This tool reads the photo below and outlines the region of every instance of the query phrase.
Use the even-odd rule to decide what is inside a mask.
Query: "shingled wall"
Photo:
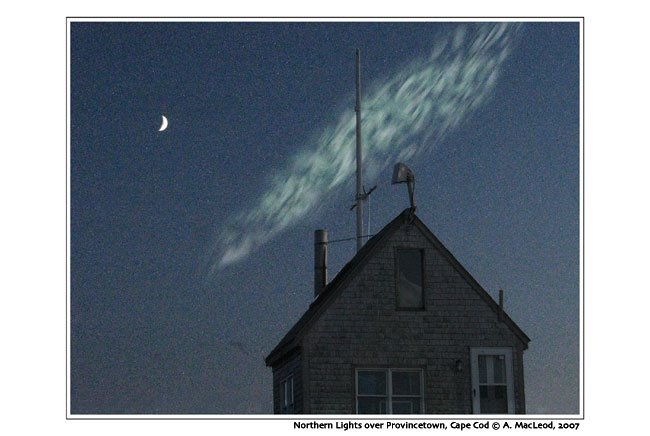
[[[498,315],[475,290],[466,279],[414,224],[404,224],[378,246],[369,258],[342,288],[339,294],[316,320],[302,339],[302,370],[304,389],[304,414],[355,414],[355,368],[422,368],[424,378],[424,401],[426,414],[472,414],[472,393],[470,363],[470,347],[512,347],[516,413],[525,413],[523,362],[524,343],[503,323],[499,321]],[[420,311],[396,310],[396,252],[398,248],[419,248],[424,250],[424,287],[425,309]],[[455,362],[460,359],[463,363],[463,371],[455,371]]]

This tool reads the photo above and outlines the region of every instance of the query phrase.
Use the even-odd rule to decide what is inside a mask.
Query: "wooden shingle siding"
[[[302,359],[300,350],[296,350],[286,357],[287,358],[277,366],[273,368],[273,394],[274,414],[280,414],[284,412],[281,409],[282,405],[283,393],[281,390],[282,382],[288,378],[293,376],[294,404],[294,409],[292,414],[299,414],[303,413],[303,391],[302,368]]]
[[[410,368],[422,370],[424,391],[424,413],[429,414],[472,414],[472,390],[470,348],[483,347],[512,348],[515,413],[525,413],[523,354],[529,340],[505,313],[503,322],[499,321],[497,305],[464,269],[421,223],[399,222],[381,241],[374,241],[372,249],[347,276],[337,281],[337,289],[329,289],[328,300],[320,301],[321,307],[311,307],[312,317],[299,321],[300,329],[293,331],[294,336],[284,338],[285,343],[299,343],[300,354],[278,366],[276,346],[274,363],[274,400],[277,414],[278,384],[290,369],[301,366],[305,375],[300,382],[305,401],[303,412],[311,414],[356,414],[355,368]],[[396,306],[396,251],[405,247],[423,250],[424,267],[423,288],[424,310],[398,310]],[[463,369],[459,373],[456,369],[456,363],[460,359]]]

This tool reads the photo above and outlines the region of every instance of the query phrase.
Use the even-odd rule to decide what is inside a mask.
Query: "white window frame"
[[[422,368],[372,368],[364,367],[364,368],[355,368],[355,413],[359,415],[359,397],[367,397],[386,398],[386,414],[392,415],[393,401],[397,402],[401,397],[408,398],[416,397],[413,395],[393,395],[392,378],[392,372],[416,372],[419,374],[420,386],[420,414],[425,414],[424,405],[424,376]],[[366,371],[383,372],[386,374],[386,384],[387,388],[386,395],[359,395],[359,372],[368,372]]]
[[[479,365],[478,360],[478,355],[504,355],[505,361],[505,371],[508,414],[515,414],[514,384],[513,361],[512,348],[506,347],[477,347],[475,348],[470,348],[471,378],[472,384],[472,401],[474,414],[481,414],[480,403]]]
[[[286,414],[293,413],[295,409],[294,398],[294,389],[293,374],[280,382],[280,414]]]

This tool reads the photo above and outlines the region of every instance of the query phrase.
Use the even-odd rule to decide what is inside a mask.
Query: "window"
[[[286,414],[290,414],[294,412],[294,390],[293,377],[291,376],[281,382],[280,387],[281,409],[281,413]]]
[[[423,286],[423,251],[420,249],[398,249],[396,255],[397,309],[424,309]]]
[[[472,386],[473,406],[474,413],[487,414],[505,414],[514,413],[514,395],[512,353],[511,348],[473,348],[470,350],[471,358]]]
[[[358,414],[423,414],[423,393],[422,371],[410,369],[365,369],[356,371],[357,403],[356,409]]]

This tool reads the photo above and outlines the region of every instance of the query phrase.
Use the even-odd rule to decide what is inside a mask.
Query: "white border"
[[[280,17],[233,16],[211,17],[176,17],[172,16],[158,17],[132,16],[100,17],[71,14],[66,19],[66,147],[67,151],[66,200],[69,208],[70,204],[70,77],[70,24],[74,22],[276,22],[280,21],[307,22],[468,22],[578,22],[580,26],[580,188],[580,312],[581,319],[580,326],[580,411],[579,415],[525,415],[525,419],[545,418],[554,417],[558,419],[584,418],[584,306],[583,298],[584,294],[583,211],[583,175],[584,149],[583,92],[584,29],[582,17],[454,17],[384,17],[380,16],[348,17],[325,16],[321,17],[302,17],[296,16]],[[102,419],[136,419],[140,420],[163,419],[186,419],[197,420],[210,419],[231,420],[244,419],[248,420],[285,419],[293,415],[102,415],[74,415],[70,413],[70,266],[70,218],[68,209],[66,213],[66,226],[67,230],[66,245],[67,253],[66,264],[66,339],[67,343],[66,356],[66,418],[83,420]],[[471,416],[445,415],[430,415],[436,419],[476,419]],[[301,415],[299,419],[323,419],[321,415],[310,416]]]

